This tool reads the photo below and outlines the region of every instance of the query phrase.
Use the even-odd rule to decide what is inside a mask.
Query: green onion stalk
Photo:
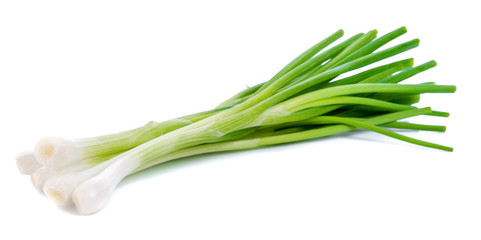
[[[239,92],[212,109],[162,122],[150,122],[139,128],[105,136],[70,140],[59,138],[44,138],[39,141],[32,152],[24,152],[17,156],[17,166],[22,173],[31,175],[33,184],[59,205],[75,205],[81,214],[92,214],[102,209],[108,201],[119,183],[127,176],[159,164],[176,159],[206,153],[251,149],[314,139],[360,129],[368,130],[409,143],[446,151],[453,151],[450,147],[409,137],[393,131],[397,129],[406,129],[443,132],[446,128],[442,126],[411,123],[402,120],[421,115],[447,117],[449,113],[415,106],[423,93],[452,93],[456,90],[455,86],[430,83],[404,84],[400,82],[437,65],[433,60],[414,67],[412,58],[379,65],[381,61],[419,46],[418,39],[381,49],[392,40],[406,33],[406,28],[402,27],[377,38],[377,30],[357,34],[334,45],[344,34],[341,29],[308,49],[283,68],[269,80]],[[352,72],[364,67],[368,69],[354,74]]]

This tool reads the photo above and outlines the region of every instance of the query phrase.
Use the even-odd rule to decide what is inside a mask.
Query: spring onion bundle
[[[420,115],[448,117],[446,112],[434,111],[428,107],[415,107],[423,93],[453,93],[456,86],[438,85],[430,82],[417,84],[400,84],[403,80],[437,65],[433,60],[415,67],[411,58],[373,67],[375,63],[418,46],[420,40],[416,39],[379,50],[383,46],[407,31],[402,27],[379,37],[376,30],[355,35],[332,46],[344,34],[341,29],[307,50],[282,69],[269,80],[239,92],[213,109],[162,122],[150,122],[139,128],[114,134],[90,138],[67,140],[60,138],[44,138],[39,141],[32,152],[24,152],[17,156],[17,164],[20,172],[30,175],[34,186],[59,205],[75,205],[81,214],[92,214],[102,209],[121,180],[127,176],[163,162],[194,155],[215,152],[250,149],[323,137],[358,129],[369,130],[410,143],[451,152],[452,148],[399,134],[391,129],[410,129],[430,131],[446,131],[444,126],[409,123],[401,120]],[[351,72],[360,69],[356,74]]]

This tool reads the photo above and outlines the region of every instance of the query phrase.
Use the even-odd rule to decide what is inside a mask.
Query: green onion
[[[445,131],[445,126],[410,123],[400,120],[422,115],[447,117],[449,113],[433,110],[429,107],[419,108],[413,105],[419,102],[423,93],[452,93],[456,90],[455,86],[430,83],[408,84],[398,84],[402,81],[435,66],[437,62],[431,61],[414,67],[412,58],[376,66],[378,62],[417,47],[420,41],[416,39],[378,50],[392,40],[406,33],[406,28],[402,27],[377,38],[377,30],[357,34],[333,46],[328,47],[343,36],[343,31],[339,30],[307,50],[283,68],[269,80],[244,90],[223,101],[214,109],[161,122],[150,122],[139,128],[114,134],[89,138],[70,140],[59,138],[44,138],[38,142],[33,152],[26,152],[17,156],[17,166],[22,173],[31,175],[33,184],[59,205],[74,205],[82,215],[98,212],[108,201],[119,182],[127,176],[161,163],[180,158],[205,153],[251,149],[314,139],[360,129],[371,131],[412,144],[451,152],[454,148],[409,137],[393,131],[397,129],[407,129],[419,131]],[[364,67],[369,68],[355,75],[351,72]]]

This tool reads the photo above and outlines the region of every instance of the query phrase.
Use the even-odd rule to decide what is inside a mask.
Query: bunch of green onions
[[[456,86],[438,85],[431,82],[416,84],[398,84],[402,81],[416,74],[435,66],[436,62],[432,61],[413,67],[413,58],[373,67],[355,74],[346,74],[352,71],[375,63],[418,46],[420,40],[416,39],[381,50],[377,50],[406,32],[406,28],[402,27],[379,37],[376,30],[355,35],[328,48],[332,44],[344,35],[341,29],[304,52],[267,81],[239,92],[211,110],[181,117],[163,122],[150,122],[139,128],[110,135],[72,140],[57,138],[45,138],[38,141],[33,152],[24,152],[17,156],[17,164],[20,172],[30,175],[34,186],[59,205],[75,205],[81,214],[92,214],[102,209],[121,180],[129,175],[158,164],[180,158],[204,153],[250,149],[323,137],[358,129],[365,129],[407,142],[451,152],[453,148],[404,136],[388,129],[410,129],[432,131],[446,131],[444,126],[409,123],[401,120],[420,115],[448,117],[449,113],[432,110],[428,107],[421,108],[415,107],[423,93],[453,93]]]

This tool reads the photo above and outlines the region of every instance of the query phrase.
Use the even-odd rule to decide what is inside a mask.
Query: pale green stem
[[[161,163],[180,158],[195,155],[214,152],[242,150],[286,143],[301,141],[328,136],[354,130],[359,127],[341,124],[337,125],[324,126],[309,130],[304,130],[301,128],[297,128],[292,132],[287,132],[284,134],[272,134],[275,132],[269,131],[265,133],[267,136],[238,140],[208,144],[191,147],[167,154],[158,158],[153,159],[149,161],[145,161],[142,165],[133,172],[134,173]],[[362,121],[367,124],[376,125],[384,124],[411,117],[420,115],[427,114],[431,111],[428,107],[421,109],[415,109],[392,113],[381,115],[383,116],[372,117]],[[305,124],[321,124],[326,123],[325,118],[320,117],[302,122]]]

